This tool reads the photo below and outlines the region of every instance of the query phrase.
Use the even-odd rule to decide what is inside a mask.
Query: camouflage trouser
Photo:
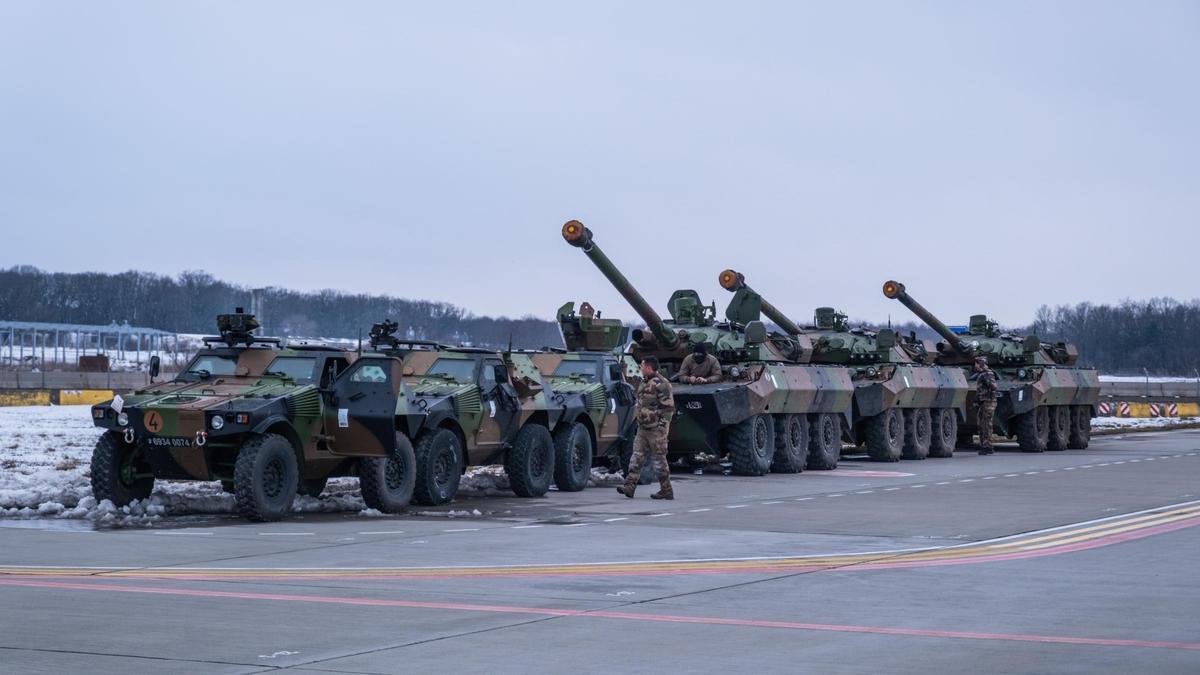
[[[992,438],[993,420],[996,407],[996,401],[985,401],[977,403],[977,423],[981,449],[992,449]]]
[[[633,449],[626,478],[626,484],[636,485],[639,480],[643,466],[648,456],[652,459],[656,478],[665,489],[670,486],[670,472],[667,458],[668,426],[649,429],[639,427],[634,440]]]

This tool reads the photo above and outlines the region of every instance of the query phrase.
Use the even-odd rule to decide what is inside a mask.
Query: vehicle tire
[[[451,429],[440,428],[425,431],[418,439],[415,450],[416,469],[413,501],[418,504],[434,506],[448,503],[455,498],[463,470],[463,449],[458,437]]]
[[[931,413],[931,440],[929,456],[937,458],[947,458],[952,457],[958,440],[958,420],[956,412],[952,409],[933,409]]]
[[[1049,412],[1047,407],[1040,406],[1035,409],[1017,416],[1014,420],[1017,440],[1022,452],[1035,453],[1045,452],[1049,435]]]
[[[115,432],[106,432],[99,439],[94,448],[91,460],[91,484],[94,496],[97,501],[108,500],[118,507],[125,506],[135,500],[147,499],[152,492],[155,480],[150,465],[142,458],[139,446],[125,443],[121,435]]]
[[[904,418],[905,439],[902,454],[903,459],[912,460],[923,460],[929,456],[932,437],[930,409],[906,409],[903,414]]]
[[[290,512],[297,492],[299,469],[295,452],[290,442],[284,436],[269,434],[253,435],[242,444],[237,456],[234,481],[236,508],[241,516],[251,521],[266,522],[279,520]]]
[[[775,449],[774,426],[770,415],[762,414],[753,416],[731,427],[726,431],[724,444],[732,466],[732,471],[735,475],[750,476],[760,476],[769,472]]]
[[[300,495],[308,496],[314,498],[318,498],[325,489],[327,485],[327,478],[318,478],[316,479],[303,479],[299,481],[297,492]]]
[[[554,463],[555,455],[553,438],[547,428],[535,423],[528,423],[518,431],[516,438],[505,459],[505,468],[512,489],[517,496],[529,498],[544,496],[548,490],[555,470]]]
[[[620,456],[620,467],[624,475],[628,476],[635,437],[623,443],[623,445]],[[655,482],[655,473],[652,459],[647,457],[642,467],[638,481],[638,485],[648,485]]]
[[[809,439],[808,454],[806,466],[811,470],[831,470],[836,469],[840,457],[841,445],[841,425],[837,416],[830,413],[819,413],[809,415]]]
[[[1049,435],[1047,445],[1047,450],[1054,451],[1061,451],[1067,449],[1071,432],[1071,412],[1069,406],[1053,406],[1048,408],[1049,420]]]
[[[901,409],[890,408],[866,420],[867,451],[871,460],[878,462],[896,462],[901,458],[905,439],[905,420]]]
[[[807,418],[803,415],[788,414],[774,416],[774,429],[775,449],[770,469],[774,473],[797,473],[802,472],[807,462],[809,441],[809,431]]]
[[[580,491],[586,488],[590,479],[594,451],[590,433],[584,424],[573,422],[562,426],[555,432],[553,441],[555,450],[554,471],[554,483],[560,491],[571,492]]]
[[[1085,449],[1089,446],[1091,431],[1091,406],[1085,405],[1071,406],[1071,429],[1068,444],[1068,449]]]
[[[365,457],[358,460],[358,469],[360,488],[363,500],[367,507],[386,513],[397,513],[405,511],[413,499],[417,471],[415,451],[411,442],[404,434],[397,432],[395,436],[395,450],[387,457]]]

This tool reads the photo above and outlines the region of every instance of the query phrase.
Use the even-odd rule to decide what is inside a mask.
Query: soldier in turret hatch
[[[977,384],[976,395],[977,421],[980,444],[978,455],[988,455],[993,453],[992,438],[993,419],[997,403],[997,379],[995,374],[989,367],[985,357],[976,357],[974,364],[975,377]]]
[[[693,384],[716,383],[722,381],[722,373],[720,363],[716,357],[708,354],[706,344],[698,342],[693,348],[692,356],[684,358],[678,372],[678,378],[681,383]]]

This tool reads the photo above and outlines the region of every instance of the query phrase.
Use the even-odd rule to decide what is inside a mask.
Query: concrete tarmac
[[[645,485],[631,501],[604,487],[528,500],[507,497],[470,498],[420,516],[308,515],[273,524],[249,524],[230,517],[188,519],[152,529],[94,531],[48,521],[0,522],[0,673],[190,673],[402,673],[723,672],[854,673],[995,672],[999,673],[1200,672],[1200,589],[1195,580],[1200,526],[1200,430],[1097,438],[1087,450],[1025,455],[1010,448],[988,458],[961,451],[954,458],[884,464],[849,458],[836,471],[760,477],[676,474],[674,502],[653,502]],[[482,515],[451,518],[444,514],[476,510]]]

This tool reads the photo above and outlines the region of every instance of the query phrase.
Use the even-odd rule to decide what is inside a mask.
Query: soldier
[[[685,358],[678,372],[680,382],[691,384],[716,383],[722,381],[722,373],[720,363],[716,357],[708,354],[706,345],[702,343],[694,344],[692,358]]]
[[[634,446],[624,484],[615,489],[628,498],[633,498],[648,453],[653,460],[656,476],[660,484],[660,491],[651,495],[652,499],[674,499],[667,457],[667,441],[670,423],[674,408],[671,384],[658,372],[659,362],[655,356],[646,356],[641,363],[643,381],[637,390],[636,416],[638,428],[634,441]]]
[[[976,357],[974,365],[977,384],[976,396],[977,420],[980,443],[978,454],[983,455],[988,455],[993,453],[991,433],[992,433],[993,419],[997,403],[997,379],[995,374],[988,366],[986,358],[982,357]]]

